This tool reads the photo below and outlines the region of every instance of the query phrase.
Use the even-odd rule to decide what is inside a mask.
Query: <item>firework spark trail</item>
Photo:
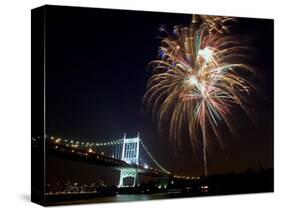
[[[196,129],[200,129],[203,148],[204,174],[207,175],[207,125],[211,126],[211,128],[219,141],[218,124],[223,121],[232,133],[233,129],[230,119],[230,113],[235,104],[249,115],[246,108],[243,103],[254,87],[246,77],[246,73],[253,75],[254,71],[251,67],[243,62],[248,56],[246,52],[249,48],[240,44],[236,38],[229,33],[229,26],[225,23],[235,22],[235,19],[226,17],[206,16],[193,16],[191,27],[179,26],[175,26],[173,36],[166,32],[164,28],[160,28],[167,33],[167,37],[162,40],[159,49],[159,53],[160,59],[151,62],[150,64],[153,68],[153,74],[148,81],[146,93],[144,97],[144,102],[151,110],[152,114],[158,121],[159,125],[159,129],[162,129],[165,122],[169,122],[169,140],[176,142],[181,141],[181,131],[187,129],[193,149],[198,143],[198,139],[196,135]],[[221,148],[223,149],[223,142],[218,142]]]

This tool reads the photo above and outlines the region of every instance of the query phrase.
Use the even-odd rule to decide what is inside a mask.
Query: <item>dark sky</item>
[[[183,145],[181,156],[175,156],[174,149],[167,140],[165,135],[159,136],[149,114],[141,113],[142,99],[146,89],[146,83],[151,73],[147,66],[150,61],[157,58],[157,53],[160,42],[159,36],[165,36],[159,32],[159,26],[164,25],[168,30],[172,30],[174,25],[190,24],[191,15],[96,9],[65,7],[52,7],[47,7],[46,32],[46,66],[47,70],[46,79],[46,109],[47,135],[51,135],[83,140],[111,140],[122,137],[124,132],[133,137],[139,131],[142,138],[154,156],[164,167],[177,173],[186,175],[201,174],[202,168],[200,159],[193,156],[189,145]],[[260,162],[264,168],[272,167],[273,126],[273,23],[269,20],[255,19],[240,19],[239,30],[251,37],[257,49],[256,64],[261,70],[262,82],[261,96],[257,97],[255,101],[255,126],[244,118],[238,119],[240,132],[235,138],[228,136],[224,137],[228,147],[226,159],[214,145],[209,161],[209,168],[211,173],[238,171],[256,167]],[[78,163],[52,160],[49,165],[51,172],[60,170],[60,176],[72,169],[82,169]]]

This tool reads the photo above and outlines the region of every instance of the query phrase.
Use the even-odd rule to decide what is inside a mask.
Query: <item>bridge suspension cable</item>
[[[152,161],[164,172],[168,174],[170,174],[170,172],[168,171],[159,164],[154,158],[150,152],[142,141],[142,139],[140,142],[145,151]]]
[[[97,142],[89,141],[73,140],[65,139],[58,137],[51,136],[50,139],[56,142],[63,143],[65,143],[66,146],[69,146],[77,148],[88,148],[97,147],[95,148],[104,147],[117,146],[117,147],[123,144],[124,140],[123,138],[118,139],[110,141]],[[164,172],[168,174],[170,174],[170,172],[168,171],[159,164],[154,158],[148,149],[142,141],[141,139],[140,142],[140,143],[146,153],[149,157],[156,165],[159,168]],[[122,148],[116,148],[113,154],[115,158],[119,158],[121,153],[118,151],[122,151]]]
[[[57,137],[51,136],[50,139],[53,140],[58,140],[67,143],[76,144],[77,146],[90,147],[94,146],[98,147],[107,146],[111,146],[123,144],[123,137],[122,139],[118,139],[110,141],[101,141],[97,142],[91,141],[87,141],[73,140],[63,139],[59,137]]]

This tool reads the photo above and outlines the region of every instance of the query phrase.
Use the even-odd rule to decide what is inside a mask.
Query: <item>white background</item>
[[[170,210],[201,211],[278,211],[278,204],[281,208],[280,187],[280,157],[281,153],[280,144],[280,102],[279,96],[281,91],[280,74],[280,43],[281,33],[280,29],[281,15],[281,7],[278,0],[247,0],[235,0],[231,1],[223,0],[120,0],[56,0],[43,1],[39,0],[1,0],[0,5],[0,211],[27,211],[48,210],[61,211],[65,210],[72,211],[82,210],[87,211],[127,211],[131,210],[138,211]],[[207,14],[252,17],[275,18],[275,129],[275,193],[194,198],[130,203],[115,203],[105,204],[51,207],[46,209],[30,202],[30,118],[31,114],[30,106],[30,9],[43,5],[44,4],[54,4],[80,6],[127,9],[160,11]]]

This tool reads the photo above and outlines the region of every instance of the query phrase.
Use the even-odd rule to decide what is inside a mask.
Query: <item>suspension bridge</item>
[[[128,138],[125,133],[123,138],[104,142],[100,142],[71,140],[59,137],[50,136],[46,136],[46,145],[48,153],[63,158],[87,163],[100,166],[109,167],[120,171],[118,188],[127,187],[135,187],[137,184],[139,174],[155,177],[171,177],[169,176],[178,177],[172,175],[170,171],[166,170],[153,156],[145,144],[140,137],[139,132],[137,136],[138,137]],[[36,138],[31,138],[35,141],[36,141]]]

